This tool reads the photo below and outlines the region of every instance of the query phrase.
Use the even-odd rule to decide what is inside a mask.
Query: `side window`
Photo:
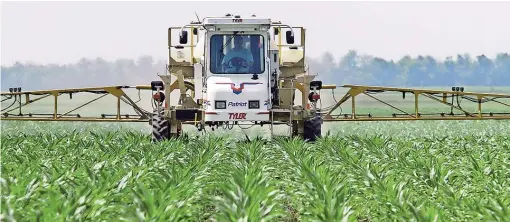
[[[264,46],[263,37],[260,35],[251,35],[249,41],[249,46],[248,48],[252,55],[254,60],[253,71],[255,73],[260,73],[264,71],[264,60],[265,62],[264,55]]]
[[[211,37],[210,55],[211,53],[210,58],[211,72],[216,73],[221,72],[221,61],[223,58],[223,52],[222,48],[223,44],[223,35],[215,35]]]

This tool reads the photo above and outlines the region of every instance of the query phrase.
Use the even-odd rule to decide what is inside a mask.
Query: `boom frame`
[[[498,101],[498,99],[510,99],[510,95],[491,93],[483,93],[456,91],[387,87],[356,85],[343,85],[342,87],[348,89],[347,93],[329,109],[321,110],[320,114],[324,122],[349,121],[401,121],[424,120],[499,120],[510,119],[510,103]],[[126,94],[126,90],[132,89],[141,90],[151,90],[151,85],[138,85],[136,86],[113,86],[65,89],[30,91],[21,92],[12,87],[9,92],[1,92],[2,102],[13,99],[17,106],[13,108],[9,107],[3,108],[0,120],[31,121],[73,121],[96,122],[149,122],[151,113],[143,109]],[[390,109],[401,111],[390,116],[377,116],[357,113],[356,98],[361,95],[365,95]],[[85,116],[73,112],[90,104],[110,94],[116,98],[115,113],[106,113],[99,116]],[[379,99],[374,93],[395,92],[414,95],[414,113],[405,112],[400,106]],[[63,112],[59,112],[62,108],[58,98],[66,94],[71,96],[78,93],[86,93],[99,94],[99,96],[74,107]],[[465,114],[441,113],[420,113],[420,95],[438,103],[460,111]],[[53,113],[23,113],[23,106],[39,102],[46,98],[53,98]],[[468,112],[461,107],[446,100],[453,97],[467,99],[478,104],[477,114]],[[277,108],[270,111],[274,123],[287,118],[299,119],[299,115],[288,112],[283,112]],[[489,102],[497,103],[508,109],[508,112],[485,112],[482,104]],[[351,100],[351,112],[334,114],[337,109]],[[134,109],[137,114],[124,113],[120,105],[122,101]],[[178,79],[171,84],[169,91],[182,90]],[[202,115],[198,115],[198,119],[194,121],[184,121],[183,124],[196,124]],[[324,85],[322,89],[336,89],[336,85]],[[193,91],[192,83],[186,82],[186,88]],[[296,90],[303,91],[304,86],[298,83]],[[42,96],[35,99],[29,99],[34,96]],[[204,112],[198,109],[199,113]]]
[[[17,103],[17,106],[13,108],[2,108],[2,113],[0,120],[33,121],[74,121],[97,122],[143,122],[147,121],[149,113],[141,108],[125,93],[125,89],[134,88],[130,86],[107,86],[103,87],[74,88],[66,89],[43,90],[33,91],[27,91],[9,90],[12,92],[1,92],[2,102],[11,99],[15,99],[11,106]],[[104,114],[98,117],[84,116],[80,114],[72,114],[72,112],[89,105],[109,95],[116,97],[116,113]],[[67,94],[72,99],[73,94],[77,94],[86,93],[96,94],[100,95],[64,112],[59,112],[62,108],[59,102],[59,97]],[[22,108],[30,104],[40,103],[46,98],[53,98],[53,113],[24,113]],[[121,108],[121,101],[123,101],[135,109],[138,114],[123,114]],[[30,98],[35,96],[42,96],[35,99]],[[9,112],[18,110],[17,114]]]
[[[402,121],[425,120],[487,120],[491,119],[495,120],[510,119],[510,104],[508,103],[497,101],[497,99],[510,99],[510,95],[490,93],[464,92],[462,87],[453,87],[452,91],[408,88],[387,87],[356,85],[343,85],[343,87],[349,89],[341,99],[330,109],[322,113],[324,122],[345,121]],[[366,95],[381,104],[385,104],[387,108],[398,110],[401,114],[394,114],[390,116],[374,116],[370,114],[366,115],[361,115],[356,112],[356,98],[361,95]],[[406,93],[414,94],[414,113],[405,112],[403,109],[382,100],[371,94],[376,93],[383,93],[386,92],[397,92],[402,93],[404,99]],[[464,115],[453,114],[453,112],[449,114],[445,113],[421,113],[419,108],[421,99],[418,98],[421,95],[438,103],[448,106],[453,109],[460,110]],[[467,99],[471,101],[475,100],[478,104],[478,109],[476,114],[468,112],[458,105],[448,102],[446,98],[455,98],[453,97]],[[498,103],[509,109],[508,112],[492,113],[494,112],[484,112],[482,104],[488,102]],[[340,106],[350,100],[351,102],[351,113],[347,113],[333,114]],[[439,93],[441,99],[437,99]],[[404,114],[406,117],[399,117]],[[476,97],[471,99],[469,96]]]

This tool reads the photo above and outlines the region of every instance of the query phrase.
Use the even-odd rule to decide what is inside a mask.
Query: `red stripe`
[[[266,114],[270,114],[270,112],[261,112],[257,113],[257,115]]]
[[[214,112],[205,112],[206,115],[218,115],[218,113]]]

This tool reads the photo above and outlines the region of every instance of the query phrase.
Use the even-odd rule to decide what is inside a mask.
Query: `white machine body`
[[[231,16],[232,17],[210,18],[206,18],[203,23],[207,31],[205,45],[205,62],[204,64],[206,89],[203,96],[204,100],[205,118],[205,122],[214,121],[269,121],[270,97],[270,81],[269,74],[271,69],[269,61],[269,48],[270,36],[268,30],[271,24],[270,19],[258,18],[255,17],[243,18]],[[246,53],[240,55],[246,56],[248,52],[250,59],[253,64],[251,68],[242,67],[238,68],[231,66],[225,68],[223,64],[230,61],[225,61],[234,56],[228,57],[229,52],[234,50],[235,44],[234,39],[240,36],[243,38],[242,50]]]
[[[277,22],[273,22],[268,18],[259,18],[253,15],[248,17],[235,16],[227,14],[223,17],[208,17],[201,21],[181,28],[181,45],[170,47],[169,65],[185,67],[189,64],[193,64],[191,74],[188,68],[182,68],[182,74],[188,78],[193,77],[195,88],[194,101],[202,101],[203,116],[202,120],[206,122],[249,121],[271,121],[270,114],[274,103],[280,103],[279,94],[284,89],[278,88],[279,78],[292,78],[296,75],[295,70],[283,76],[281,70],[283,65],[287,68],[304,61],[304,44],[294,44],[294,28]],[[286,27],[291,30],[286,32],[287,44],[280,42],[283,34],[272,31]],[[186,43],[187,36],[183,30],[192,27],[197,27],[190,36],[190,43]],[[275,39],[278,35],[278,45]]]

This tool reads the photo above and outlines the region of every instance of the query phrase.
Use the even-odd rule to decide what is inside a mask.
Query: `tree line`
[[[369,55],[361,55],[353,49],[336,61],[330,52],[326,52],[319,58],[307,58],[307,62],[310,73],[319,74],[318,78],[328,83],[337,85],[350,84],[389,86],[407,87],[446,86],[460,85],[473,86],[510,86],[510,55],[506,53],[500,53],[494,58],[489,58],[483,55],[472,56],[468,54],[459,54],[455,57],[448,57],[441,61],[429,56],[419,56],[415,57],[407,56],[395,61]],[[142,56],[137,59],[121,59],[114,61],[107,61],[101,58],[91,59],[84,58],[73,64],[50,64],[44,65],[18,62],[10,66],[1,66],[1,83],[2,91],[6,91],[10,87],[20,87],[24,90],[33,90],[54,88],[86,87],[112,85],[128,85],[147,84],[153,80],[159,80],[156,74],[165,72],[166,61],[156,61],[150,56]]]
[[[484,55],[480,55],[473,57],[468,54],[459,54],[455,57],[448,57],[441,61],[429,56],[419,56],[415,57],[405,56],[397,61],[389,60],[369,55],[361,55],[353,50],[344,55],[339,61],[335,62],[331,53],[324,53],[320,59],[308,61],[311,70],[318,72],[320,77],[326,81],[338,84],[355,84],[410,87],[415,86],[451,86],[456,85],[479,86],[510,86],[510,55],[507,53],[500,53],[494,58],[489,58]]]

